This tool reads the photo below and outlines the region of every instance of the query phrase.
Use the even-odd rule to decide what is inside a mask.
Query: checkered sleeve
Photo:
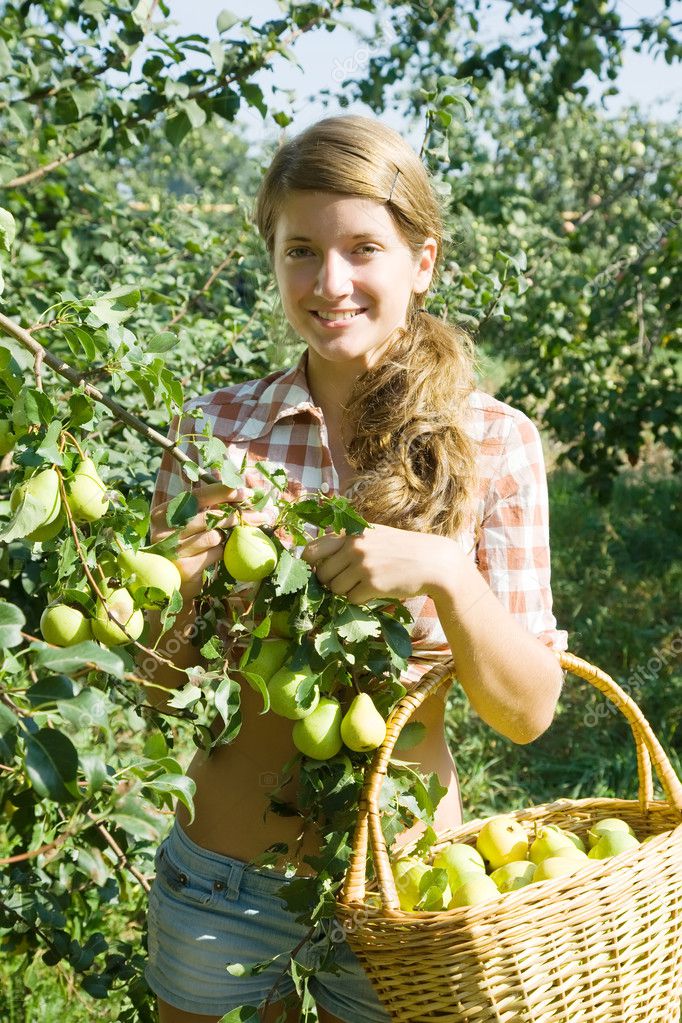
[[[166,449],[163,454],[157,475],[150,506],[152,511],[159,505],[172,499],[185,490],[193,490],[194,484],[183,474],[181,463],[172,455],[170,450]],[[172,420],[167,435],[168,439],[178,443],[178,448],[187,454],[192,460],[198,461],[198,453],[195,445],[191,443],[188,435],[194,432],[195,426],[195,418],[185,411],[180,418],[177,414]]]
[[[498,465],[487,495],[477,550],[478,568],[502,604],[526,629],[543,643],[556,651],[567,650],[567,632],[558,629],[552,606],[547,479],[540,435],[532,421],[522,413],[515,410]]]

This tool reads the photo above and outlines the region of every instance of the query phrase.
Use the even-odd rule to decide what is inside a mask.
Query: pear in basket
[[[414,911],[417,904],[426,896],[429,904],[428,908],[437,910],[444,909],[453,897],[448,884],[443,891],[436,890],[435,886],[429,887],[423,879],[426,875],[431,873],[431,868],[425,863],[415,857],[406,857],[391,866],[401,909],[406,912]]]
[[[625,831],[614,830],[605,832],[599,840],[590,850],[588,857],[594,859],[606,859],[639,846],[640,844],[636,837]]]
[[[619,831],[624,832],[636,837],[633,829],[623,820],[616,818],[605,818],[595,823],[588,831],[588,839],[590,848],[594,847],[602,836],[607,832]]]
[[[450,886],[453,894],[471,873],[485,873],[485,863],[479,852],[472,846],[465,843],[451,843],[435,855],[432,865],[437,868],[446,869]]]
[[[500,897],[500,892],[491,877],[484,873],[471,876],[456,891],[448,907],[450,909],[481,904]]]
[[[535,864],[527,860],[517,860],[505,865],[493,871],[490,876],[500,892],[505,893],[524,887],[534,881],[537,868]]]
[[[476,848],[490,865],[492,869],[496,869],[512,861],[525,859],[528,854],[528,841],[525,830],[513,817],[502,815],[490,819],[485,822],[480,830],[476,843]]]
[[[583,858],[570,855],[562,855],[547,858],[538,865],[534,876],[533,883],[545,880],[550,880],[573,874],[580,870],[583,865]],[[588,859],[585,855],[584,860]]]
[[[569,837],[568,833],[554,825],[544,825],[537,829],[536,836],[531,844],[529,854],[530,860],[536,865],[551,856],[575,855],[579,857],[587,855],[578,837],[579,846]]]

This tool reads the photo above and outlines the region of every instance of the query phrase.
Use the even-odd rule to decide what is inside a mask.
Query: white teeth
[[[326,313],[318,312],[317,314],[319,317],[328,321],[336,321],[354,318],[360,311],[359,309],[358,311],[342,313]]]

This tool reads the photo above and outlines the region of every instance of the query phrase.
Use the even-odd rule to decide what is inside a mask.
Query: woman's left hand
[[[453,542],[446,537],[374,524],[361,534],[347,535],[330,534],[318,537],[306,545],[301,555],[302,559],[312,566],[320,582],[335,594],[346,596],[351,603],[362,604],[377,598],[394,598],[402,600],[424,595],[433,595],[455,574],[458,552]]]

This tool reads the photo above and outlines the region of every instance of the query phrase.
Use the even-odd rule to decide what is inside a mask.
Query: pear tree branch
[[[100,404],[104,405],[117,419],[141,435],[168,451],[180,464],[191,463],[192,459],[179,448],[178,444],[157,431],[93,385],[88,383],[82,376],[67,363],[57,357],[32,337],[32,333],[0,313],[0,332],[4,332],[16,340],[33,355],[35,359],[42,362]],[[215,484],[215,477],[205,470],[199,470],[199,476],[204,482]]]

